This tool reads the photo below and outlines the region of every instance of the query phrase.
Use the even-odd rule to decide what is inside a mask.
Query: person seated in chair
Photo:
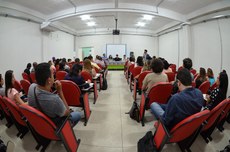
[[[178,123],[189,116],[190,116],[200,111],[201,111],[202,106],[204,106],[204,100],[201,91],[196,88],[193,88],[191,84],[192,84],[192,80],[191,75],[189,70],[185,68],[184,68],[178,72],[177,77],[178,81],[178,85],[180,92],[172,96],[169,100],[167,104],[158,104],[157,101],[153,102],[150,107],[151,107],[151,111],[153,114],[158,120],[161,116],[161,118],[166,127],[170,130]]]
[[[117,53],[116,56],[114,59],[114,61],[121,61],[121,57],[120,59]]]
[[[150,73],[144,78],[143,83],[142,90],[147,94],[148,94],[154,84],[158,82],[168,82],[168,78],[166,74],[162,72],[163,70],[163,66],[164,68],[163,62],[159,59],[154,59],[156,60],[152,60],[151,65],[152,73]]]
[[[78,85],[80,89],[89,88],[89,83],[92,81],[88,80],[87,82],[87,84],[81,75],[80,74],[81,70],[82,72],[82,66],[78,64],[74,64],[70,71],[70,73],[66,75],[64,79],[67,80],[69,80],[74,82]]]
[[[33,107],[34,107],[42,112],[52,119],[54,123],[57,123],[58,118],[70,115],[70,119],[72,124],[72,126],[76,125],[81,118],[81,116],[80,112],[70,112],[70,110],[63,94],[62,87],[60,81],[55,81],[54,83],[53,71],[48,63],[39,63],[35,69],[35,75],[37,84],[34,83],[30,85],[28,93],[28,104]],[[57,91],[57,95],[50,92],[51,88],[55,83],[55,87]]]

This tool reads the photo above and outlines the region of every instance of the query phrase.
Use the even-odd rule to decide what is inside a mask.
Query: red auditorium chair
[[[129,84],[129,82],[130,74],[133,69],[135,65],[136,64],[131,64],[128,68],[126,74],[127,83]]]
[[[179,72],[181,70],[185,67],[182,66],[181,65],[178,69]]]
[[[212,141],[212,139],[211,135],[215,128],[218,122],[219,121],[224,108],[228,105],[229,101],[227,100],[223,100],[225,101],[220,102],[216,107],[211,110],[210,115],[207,119],[207,123],[204,127],[203,129],[202,127],[201,133],[200,133],[203,138],[206,142],[207,144],[210,141]]]
[[[137,91],[141,92],[142,88],[142,83],[144,79],[147,74],[151,73],[151,71],[146,71],[142,72],[139,76],[137,80],[136,78],[134,81],[134,93],[133,91],[134,95],[133,93],[134,100],[136,100]]]
[[[176,64],[170,64],[169,68],[173,69],[172,70],[172,72],[176,73]]]
[[[28,95],[28,91],[31,84],[28,80],[24,79],[20,81],[22,87],[25,93],[25,95]]]
[[[30,76],[32,83],[36,83],[36,81],[35,72],[31,72],[30,75]]]
[[[90,90],[90,92],[94,92],[94,104],[95,104],[98,97],[97,86],[96,80],[93,80],[92,76],[90,75],[91,74],[85,71],[83,71],[82,70],[81,75],[85,81],[86,81],[90,80],[94,85],[93,86],[93,90]]]
[[[210,87],[210,82],[209,81],[205,81],[199,86],[199,90],[204,94],[207,94]]]
[[[164,73],[167,75],[168,79],[169,82],[174,81],[175,81],[175,75],[177,75],[173,72],[166,72],[168,73]]]
[[[7,122],[6,126],[9,128],[12,126],[13,122],[13,121],[9,112],[9,110],[4,101],[3,100],[2,96],[0,96],[0,104],[1,108],[3,111],[4,117],[5,117]]]
[[[24,120],[23,121],[23,116],[20,110],[18,105],[16,105],[16,103],[10,99],[6,97],[3,97],[3,100],[9,110],[10,115],[12,120],[16,127],[19,132],[17,133],[17,137],[20,137],[22,139],[27,132],[29,131],[27,126]]]
[[[130,71],[130,80],[129,78],[130,82],[129,83],[130,87],[130,91],[132,92],[132,88],[134,85],[134,78],[141,73],[142,67],[143,66],[138,66],[134,68]]]
[[[228,115],[229,115],[230,109],[230,99],[228,99],[230,98],[224,99],[228,101],[228,102],[227,106],[223,109],[223,113],[222,113],[218,122],[217,125],[218,130],[221,132],[225,129],[224,128],[223,126],[225,122]]]
[[[80,139],[77,140],[68,117],[66,117],[64,123],[59,126],[53,123],[53,121],[48,117],[44,114],[38,110],[26,104],[23,104],[19,106],[20,110],[24,116],[25,116],[28,127],[29,128],[37,143],[36,150],[39,150],[42,145],[42,147],[41,151],[43,151],[44,152],[52,140],[58,141],[61,140],[65,147],[68,152],[76,152],[78,148],[80,143]]]
[[[214,90],[217,86],[217,83],[215,81],[210,87],[210,91]]]
[[[22,75],[23,79],[27,80],[27,81],[31,82],[31,78],[30,77],[27,73],[23,72]]]
[[[57,71],[56,74],[56,80],[64,80],[64,79],[67,74],[67,72],[65,71]]]
[[[151,103],[156,102],[163,104],[166,104],[171,95],[172,89],[173,87],[171,83],[167,82],[159,82],[155,84],[154,84],[150,91],[146,96],[145,93],[142,93],[142,95],[140,105],[140,119],[142,123],[142,126],[144,126],[144,121],[145,109],[149,109],[151,104]]]
[[[209,110],[205,110],[200,112],[199,112],[188,117],[183,120],[176,125],[169,131],[167,129],[161,121],[161,120],[158,121],[156,126],[157,126],[156,130],[153,136],[153,142],[156,147],[157,151],[161,151],[163,148],[165,144],[176,143],[177,143],[181,150],[182,151],[186,151],[184,150],[191,151],[190,148],[195,140],[199,134],[200,131],[204,125],[203,121],[204,122],[207,119],[210,114],[210,112]]]
[[[194,76],[196,74],[196,70],[195,69],[191,69],[190,71]]]
[[[23,91],[22,90],[22,87],[19,81],[15,80],[14,83],[13,87],[19,92]]]
[[[125,75],[127,70],[127,66],[129,61],[127,60],[124,65],[124,75]]]
[[[82,94],[80,89],[79,88],[74,82],[67,80],[61,80],[62,87],[63,93],[68,105],[70,106],[81,107],[84,109],[85,118],[85,122],[84,125],[86,126],[91,113],[89,103],[88,97],[88,93],[87,92],[83,94]]]

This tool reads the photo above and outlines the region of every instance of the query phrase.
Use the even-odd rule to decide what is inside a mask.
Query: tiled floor
[[[81,121],[74,129],[76,137],[82,139],[79,147],[78,152],[133,152],[137,151],[137,143],[140,138],[143,137],[146,132],[150,130],[154,131],[153,122],[155,121],[151,114],[147,111],[147,117],[149,122],[143,127],[138,123],[130,119],[128,115],[124,113],[129,111],[133,101],[132,94],[129,90],[129,88],[125,79],[122,71],[110,71],[107,78],[108,84],[108,89],[100,91],[99,96],[96,104],[92,104],[93,100],[92,94],[90,97],[90,104],[92,112],[91,116],[86,127]],[[191,148],[192,151],[197,152],[215,152],[223,149],[227,145],[230,138],[230,125],[225,123],[225,131],[222,133],[216,130],[212,135],[213,141],[208,144],[205,143],[203,139],[199,136]],[[5,127],[5,120],[0,121],[0,134],[1,138],[5,141],[10,140],[14,142],[16,147],[14,152],[35,151],[36,142],[35,141],[30,133],[26,134],[22,140],[16,137],[17,132],[15,127],[13,126],[9,129]],[[62,152],[66,151],[63,145],[59,142],[52,141],[48,148],[47,147],[47,152]],[[176,152],[180,151],[179,147],[175,144],[171,144],[164,147],[163,151],[168,152],[166,151]],[[141,98],[138,96],[139,100]]]

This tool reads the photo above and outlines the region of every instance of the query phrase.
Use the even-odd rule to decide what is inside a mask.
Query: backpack
[[[140,122],[139,111],[140,113],[138,106],[136,102],[134,101],[130,110],[130,111],[125,114],[129,114],[130,118],[136,120],[138,122]]]
[[[102,88],[100,89],[104,90],[107,90],[107,86],[108,87],[106,78],[103,79]]]
[[[153,142],[153,138],[152,131],[148,131],[145,135],[145,136],[141,138],[138,142],[138,152],[157,152],[157,150],[155,144]]]

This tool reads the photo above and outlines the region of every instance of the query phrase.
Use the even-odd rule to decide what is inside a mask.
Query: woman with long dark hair
[[[24,103],[23,100],[20,99],[21,95],[14,87],[15,78],[12,70],[8,70],[7,72],[6,70],[5,77],[5,96],[16,102],[17,104],[21,104]]]
[[[81,70],[82,72],[82,66],[78,64],[74,64],[70,71],[70,73],[66,75],[64,79],[67,80],[73,81],[74,82],[78,85],[80,89],[84,88],[88,88],[89,86],[90,81],[86,81],[89,83],[85,83],[85,81],[81,75],[80,74]]]
[[[0,94],[1,96],[5,96],[5,88],[3,88],[4,81],[1,73],[0,76]]]
[[[225,99],[226,99],[227,92],[228,86],[228,76],[225,70],[223,70],[219,75],[219,76],[216,81],[217,85],[217,87],[211,92],[210,96],[206,96],[208,101],[207,107],[211,110],[222,101]]]

